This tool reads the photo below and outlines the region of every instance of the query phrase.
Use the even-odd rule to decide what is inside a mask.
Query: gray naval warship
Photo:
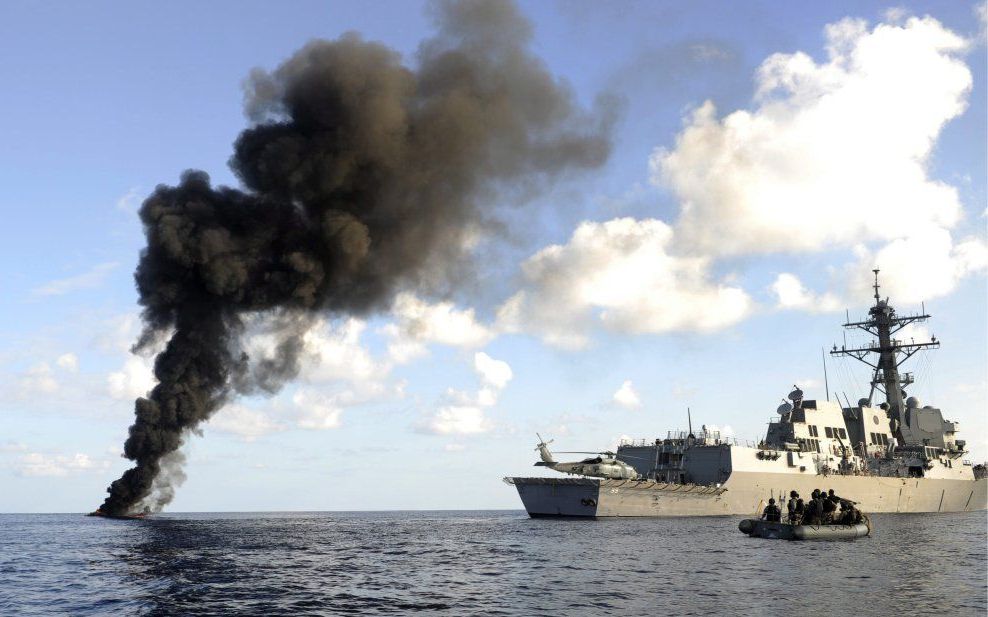
[[[926,342],[905,341],[894,338],[907,325],[929,320],[929,314],[899,315],[879,293],[878,273],[875,269],[875,302],[864,321],[844,323],[846,329],[863,331],[874,337],[866,347],[834,346],[830,354],[857,359],[871,368],[871,392],[855,404],[806,399],[798,386],[777,409],[760,444],[743,445],[712,430],[669,432],[665,438],[620,443],[616,453],[608,452],[574,463],[557,463],[543,440],[538,445],[542,460],[536,463],[575,477],[508,477],[505,482],[515,486],[530,517],[626,517],[748,515],[758,512],[770,495],[778,499],[793,490],[808,496],[814,488],[832,489],[841,497],[857,502],[861,511],[879,513],[957,512],[987,509],[988,503],[984,465],[972,466],[957,422],[945,420],[942,411],[906,395],[905,388],[915,382],[911,373],[899,371],[899,366],[918,351],[940,347],[935,336]],[[885,400],[873,405],[878,393]]]

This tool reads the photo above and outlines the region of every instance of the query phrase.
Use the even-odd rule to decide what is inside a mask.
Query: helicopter
[[[540,434],[536,433],[539,442],[535,449],[540,453],[541,461],[535,463],[535,466],[542,466],[564,473],[592,477],[598,477],[608,479],[634,479],[639,477],[638,472],[629,464],[617,459],[615,453],[609,451],[601,452],[560,452],[567,453],[597,454],[597,456],[574,462],[556,462],[547,446],[554,440],[544,441]]]

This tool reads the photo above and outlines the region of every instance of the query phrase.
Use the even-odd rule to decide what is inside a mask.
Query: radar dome
[[[918,399],[913,396],[907,397],[906,404],[907,408],[913,409],[920,407],[920,403]]]

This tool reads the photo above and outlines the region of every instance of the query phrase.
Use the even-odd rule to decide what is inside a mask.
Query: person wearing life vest
[[[793,490],[790,493],[790,498],[788,501],[788,522],[791,524],[799,524],[802,520],[805,510],[804,504],[797,491]]]
[[[768,505],[765,507],[761,519],[769,522],[781,522],[781,510],[776,504],[774,498],[770,498]]]

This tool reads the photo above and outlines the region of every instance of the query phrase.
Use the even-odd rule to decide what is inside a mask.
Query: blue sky
[[[913,359],[914,393],[960,423],[975,460],[988,458],[988,301],[986,297],[986,66],[984,8],[965,3],[661,3],[531,2],[518,7],[534,26],[532,49],[586,106],[602,91],[624,100],[611,158],[603,168],[563,180],[530,204],[500,203],[508,234],[482,241],[484,261],[473,280],[448,298],[429,298],[407,289],[392,311],[364,320],[327,319],[308,339],[310,359],[300,379],[272,398],[238,400],[219,412],[186,446],[188,477],[170,510],[502,508],[520,506],[501,476],[534,473],[534,432],[539,431],[565,450],[609,448],[621,437],[652,438],[685,426],[688,405],[696,423],[729,427],[740,439],[759,439],[778,402],[794,382],[822,397],[821,348],[841,340],[844,311],[864,313],[871,267],[881,266],[892,301],[904,312],[925,307],[935,318],[925,327],[943,342],[942,350]],[[227,166],[232,142],[248,122],[242,111],[243,80],[254,66],[272,70],[307,41],[354,31],[396,49],[412,64],[416,46],[434,30],[426,4],[297,2],[288,10],[263,2],[50,4],[11,1],[0,6],[0,183],[0,252],[6,265],[0,276],[0,511],[83,511],[101,502],[106,485],[128,465],[119,455],[137,394],[148,387],[148,360],[127,352],[140,329],[132,273],[144,240],[135,209],[158,183],[175,183],[186,168],[206,169],[216,183],[237,183]],[[830,388],[856,400],[869,379],[857,365],[830,363]]]

